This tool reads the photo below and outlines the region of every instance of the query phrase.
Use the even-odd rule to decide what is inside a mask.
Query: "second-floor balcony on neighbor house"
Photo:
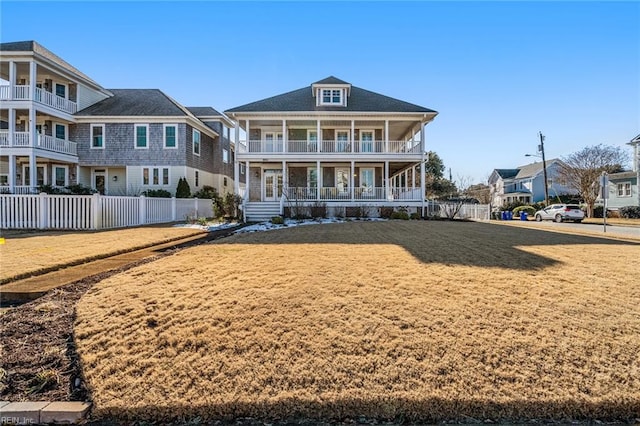
[[[281,138],[275,139],[240,141],[239,148],[239,153],[306,153],[310,154],[317,153],[323,154],[330,153],[387,154],[421,154],[421,147],[422,145],[420,141],[395,141],[373,140],[321,140],[319,144],[317,140],[291,140],[283,141]]]
[[[71,114],[77,113],[77,103],[56,94],[48,91],[40,87],[35,87],[33,94],[29,85],[16,85],[12,86],[4,84],[6,85],[0,85],[0,100],[5,101],[18,100],[34,101],[61,111]]]
[[[9,131],[0,131],[0,148],[37,148],[53,152],[73,155],[77,155],[77,143],[69,140],[56,138],[57,137],[41,134],[36,134],[35,141],[32,141],[31,134],[28,132],[15,132],[11,135]]]

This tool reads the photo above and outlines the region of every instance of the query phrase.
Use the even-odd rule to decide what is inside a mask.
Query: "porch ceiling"
[[[419,123],[414,120],[408,120],[398,121],[394,120],[389,122],[389,140],[402,140],[407,136],[411,136],[413,130],[419,130]],[[271,128],[282,128],[282,120],[266,119],[250,120],[250,128],[253,129],[266,127]],[[385,120],[354,120],[354,128],[359,129],[384,128],[385,124]],[[287,128],[306,128],[312,130],[317,128],[317,120],[286,120]],[[349,129],[351,126],[351,120],[321,120],[321,128],[345,128]],[[243,127],[244,121],[241,121],[241,127],[246,130],[246,126]]]

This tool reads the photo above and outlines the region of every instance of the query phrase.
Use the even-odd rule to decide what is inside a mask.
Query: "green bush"
[[[420,214],[415,212],[410,214],[410,219],[413,220],[417,220],[421,219]]]
[[[147,197],[162,198],[171,198],[171,194],[169,191],[162,189],[156,189],[154,190],[147,190],[142,192],[142,196],[143,195]]]
[[[194,198],[205,199],[212,199],[212,200],[218,197],[218,193],[216,189],[213,187],[206,185],[192,195]]]
[[[238,218],[240,210],[239,207],[242,201],[241,197],[231,192],[227,192],[222,198],[222,207],[225,217],[232,218]]]
[[[177,185],[176,194],[176,198],[189,198],[191,195],[190,191],[190,187],[186,179],[187,178],[181,177],[183,178],[180,178]]]
[[[408,212],[404,211],[394,211],[391,215],[391,219],[409,220],[409,216]]]
[[[640,206],[627,206],[619,208],[619,213],[621,218],[632,219],[640,219]]]
[[[273,216],[271,219],[271,223],[274,224],[279,225],[284,224],[284,219],[280,216]]]

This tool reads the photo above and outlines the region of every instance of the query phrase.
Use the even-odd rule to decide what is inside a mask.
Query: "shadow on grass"
[[[629,246],[636,246],[640,247],[639,243],[596,237],[565,234],[541,230],[501,226],[479,222],[412,221],[364,221],[356,222],[294,227],[283,230],[237,235],[233,238],[225,240],[224,244],[360,244],[391,244],[401,246],[421,262],[482,267],[497,267],[520,270],[537,270],[558,264],[557,260],[527,252],[518,248],[525,246],[559,246],[558,250],[572,249],[560,246],[574,246],[577,251],[581,245],[609,245],[613,251],[618,247]]]
[[[310,425],[328,422],[332,424],[339,422],[366,424],[383,421],[387,424],[433,424],[444,421],[455,421],[467,423],[492,421],[509,422],[519,422],[547,420],[568,422],[597,420],[602,421],[633,422],[640,414],[640,401],[632,398],[622,401],[607,400],[599,402],[558,398],[550,401],[528,400],[516,400],[505,402],[486,401],[473,399],[439,398],[434,397],[417,400],[394,396],[390,394],[383,397],[341,399],[320,401],[303,400],[294,397],[277,401],[242,402],[238,401],[206,405],[158,405],[134,408],[116,407],[96,410],[94,414],[111,425],[110,421],[145,421],[180,424],[186,424],[195,419],[206,423],[213,422],[225,424],[259,424],[292,425],[303,424]]]

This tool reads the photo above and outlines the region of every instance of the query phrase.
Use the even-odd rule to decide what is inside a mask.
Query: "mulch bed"
[[[91,276],[77,282],[51,291],[39,299],[8,309],[4,314],[0,314],[0,399],[14,402],[39,400],[58,401],[87,401],[91,399],[88,391],[84,385],[73,336],[73,326],[76,318],[75,307],[77,302],[88,289],[96,283],[108,277],[144,263],[150,262],[170,253],[166,252],[160,255],[127,265],[119,269]]]

